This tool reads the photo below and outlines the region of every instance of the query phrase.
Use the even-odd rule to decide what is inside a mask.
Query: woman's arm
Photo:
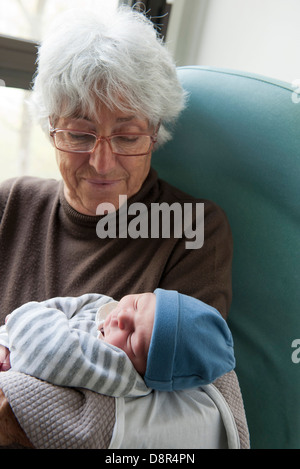
[[[9,404],[9,403],[2,390],[0,388],[0,449],[5,448],[11,449],[26,448],[33,448],[33,446],[20,426]]]

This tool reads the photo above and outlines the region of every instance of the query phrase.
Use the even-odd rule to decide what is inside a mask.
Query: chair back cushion
[[[252,448],[300,448],[300,295],[300,103],[295,89],[290,85],[262,77],[239,72],[201,67],[182,67],[177,70],[184,88],[190,93],[188,106],[182,114],[176,127],[173,140],[153,154],[153,164],[162,178],[192,195],[213,200],[225,210],[232,228],[234,244],[233,275],[233,300],[229,318],[229,323],[234,337],[237,361],[237,371],[243,394],[249,427]]]

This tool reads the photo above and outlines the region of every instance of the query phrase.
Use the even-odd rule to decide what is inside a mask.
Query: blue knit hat
[[[144,378],[146,385],[151,388],[163,391],[179,390],[201,386],[212,382],[235,367],[235,362],[232,336],[226,322],[216,309],[194,298],[171,291],[156,289],[156,309],[153,330],[148,356],[146,372]]]

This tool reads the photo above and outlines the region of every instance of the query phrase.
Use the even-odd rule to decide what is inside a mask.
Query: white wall
[[[170,20],[170,27],[167,39],[169,46],[174,54],[178,65],[204,65],[242,70],[265,75],[290,82],[300,78],[300,0],[174,0]]]

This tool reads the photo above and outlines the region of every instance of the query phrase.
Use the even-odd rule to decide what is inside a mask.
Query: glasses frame
[[[124,157],[147,156],[152,149],[154,145],[157,141],[157,135],[159,130],[160,124],[158,126],[154,134],[142,133],[121,133],[113,134],[107,137],[98,135],[93,132],[84,132],[81,130],[75,129],[53,128],[50,123],[49,132],[50,136],[53,140],[54,146],[59,150],[67,153],[86,154],[90,154],[94,152],[98,142],[105,141],[107,142],[113,155]],[[90,135],[96,138],[96,140],[93,149],[89,151],[73,150],[65,150],[60,148],[56,145],[55,138],[55,134],[62,131],[73,132],[77,132],[83,134]],[[149,148],[147,152],[133,155],[114,152],[112,149],[111,140],[112,138],[119,137],[134,136],[134,135],[150,137],[150,144]]]

